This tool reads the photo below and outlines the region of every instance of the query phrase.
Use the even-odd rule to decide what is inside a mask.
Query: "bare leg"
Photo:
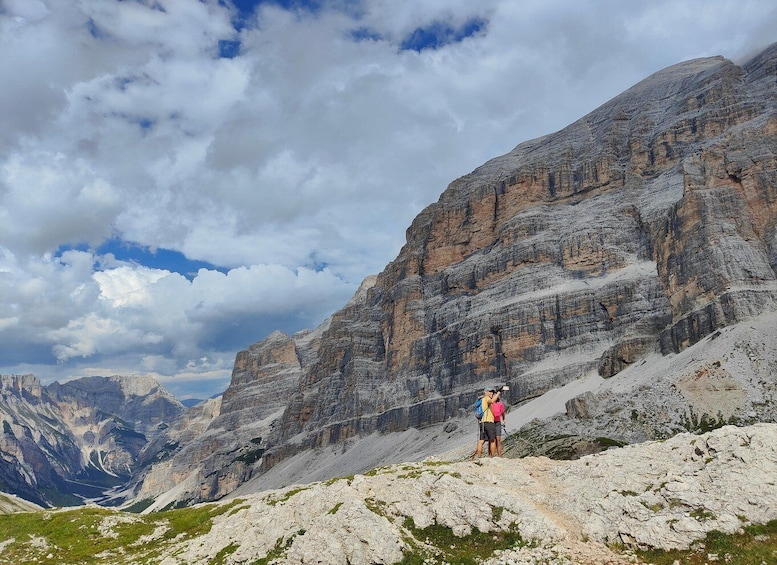
[[[484,440],[479,440],[475,451],[471,457],[471,460],[473,460],[481,455],[482,455],[482,451],[484,442]]]

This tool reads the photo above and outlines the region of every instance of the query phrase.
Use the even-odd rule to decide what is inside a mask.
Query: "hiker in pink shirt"
[[[501,398],[497,397],[496,401],[491,405],[491,409],[496,427],[496,433],[495,444],[497,457],[502,457],[502,431],[505,426],[506,428],[506,415],[504,405]]]

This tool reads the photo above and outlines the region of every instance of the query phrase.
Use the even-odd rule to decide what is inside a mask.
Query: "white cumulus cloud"
[[[211,394],[227,385],[235,354],[278,328],[289,333],[315,325],[347,302],[364,277],[378,272],[397,255],[411,220],[438,197],[449,182],[525,140],[556,131],[661,68],[695,57],[723,55],[736,60],[776,40],[777,8],[770,0],[713,0],[571,3],[567,1],[453,0],[321,2],[316,9],[287,9],[265,2],[240,22],[237,8],[228,1],[154,0],[0,0],[0,281],[0,372],[33,372],[45,381],[92,374],[152,374],[178,394]],[[167,252],[190,261],[182,265],[151,260]]]

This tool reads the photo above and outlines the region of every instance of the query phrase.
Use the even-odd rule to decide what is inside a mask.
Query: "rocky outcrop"
[[[635,443],[657,438],[666,438],[682,432],[703,432],[727,424],[746,424],[777,421],[777,311],[771,311],[716,331],[678,354],[663,355],[657,352],[649,355],[589,391],[567,400],[565,409],[552,417],[526,422],[518,435],[523,439],[512,454],[516,456],[531,455],[545,455],[555,457],[575,457],[601,449],[602,437],[610,444]]]
[[[0,483],[4,490],[44,506],[79,504],[83,499],[100,498],[106,489],[124,483],[137,469],[137,463],[141,450],[184,411],[184,407],[153,379],[129,377],[90,377],[44,386],[33,375],[0,375]]]
[[[509,551],[487,563],[504,563],[506,559],[549,554],[549,547],[558,550],[554,562],[583,563],[629,563],[625,556],[614,555],[607,547],[617,543],[628,548],[686,549],[709,532],[736,533],[749,523],[764,523],[777,518],[777,424],[764,424],[743,428],[729,426],[704,435],[680,434],[664,442],[650,442],[612,450],[573,461],[553,461],[545,458],[507,459],[482,459],[477,462],[449,463],[433,460],[376,469],[373,473],[241,498],[243,508],[216,522],[207,537],[190,541],[164,564],[210,562],[223,546],[237,546],[231,558],[235,564],[262,557],[276,547],[284,547],[277,563],[394,563],[402,560],[404,552],[424,552],[423,539],[433,537],[422,530],[430,526],[443,526],[464,539],[475,530],[494,533],[515,527],[523,540],[537,541],[539,548]],[[421,532],[409,537],[408,523]]]
[[[777,424],[761,424],[742,428],[729,426],[701,435],[685,433],[661,442],[649,442],[611,450],[572,461],[556,461],[541,457],[452,462],[441,457],[375,468],[368,473],[247,495],[216,504],[168,513],[139,515],[92,509],[68,513],[67,521],[89,529],[94,553],[78,550],[78,559],[50,526],[62,511],[25,516],[26,536],[0,531],[0,551],[21,562],[99,562],[104,564],[149,563],[162,565],[229,564],[270,562],[280,565],[302,564],[447,563],[594,565],[640,563],[635,549],[693,549],[697,558],[705,536],[713,532],[718,543],[723,535],[741,533],[747,527],[777,519]],[[726,561],[724,554],[706,554],[704,562]],[[197,526],[185,531],[182,526],[197,516]],[[766,540],[762,557],[768,561],[771,548]],[[34,523],[41,524],[40,531],[29,530]]]
[[[292,337],[276,331],[264,340],[237,355],[230,386],[221,397],[192,409],[161,436],[144,447],[140,459],[143,469],[119,495],[130,503],[144,500],[152,511],[179,504],[218,499],[233,491],[252,477],[267,448],[268,440],[287,406],[293,403],[298,395],[298,387],[305,370],[315,359],[318,344],[326,323],[317,330],[300,332]]]
[[[42,507],[11,494],[4,493],[0,493],[0,515],[21,512],[32,512],[42,510]]]
[[[450,184],[438,200],[419,214],[407,231],[407,242],[395,260],[362,287],[355,298],[316,331],[316,339],[305,344],[276,334],[239,355],[221,413],[208,430],[223,430],[223,439],[206,439],[207,477],[218,477],[219,469],[232,469],[224,485],[206,481],[202,492],[221,495],[242,478],[255,477],[296,454],[365,437],[436,425],[463,415],[485,384],[508,383],[510,404],[517,405],[594,374],[611,379],[648,360],[676,355],[723,329],[777,308],[777,43],[740,67],[720,56],[689,61],[656,73],[561,131],[522,144]],[[592,419],[606,399],[598,397],[570,404],[572,420]],[[261,457],[240,468],[232,459],[250,449],[250,437],[261,438]],[[278,415],[266,418],[267,391],[279,390],[289,397],[274,404]],[[638,417],[622,436],[646,438]],[[680,412],[687,416],[692,408],[687,399]],[[746,417],[735,410],[729,417]]]
[[[175,424],[161,437],[147,446],[141,455],[142,470],[121,495],[129,504],[144,501],[150,511],[184,503],[190,503],[221,498],[255,476],[281,424],[299,430],[312,415],[304,408],[303,382],[319,361],[322,338],[330,328],[330,318],[313,331],[308,330],[289,336],[277,331],[237,355],[229,388],[203,416],[193,411]],[[368,292],[375,284],[376,277],[367,277],[346,307],[357,310],[363,307]],[[294,423],[282,423],[285,414],[290,412],[296,415]]]

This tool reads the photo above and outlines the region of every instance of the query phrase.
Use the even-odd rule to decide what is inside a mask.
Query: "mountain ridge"
[[[242,422],[208,438],[206,466],[186,454],[199,452],[191,447],[172,454],[168,465],[183,469],[200,468],[201,484],[176,495],[190,501],[218,498],[296,455],[343,448],[372,435],[444,427],[460,420],[485,384],[507,383],[514,407],[593,375],[608,380],[652,355],[675,355],[721,330],[777,309],[777,146],[776,43],[740,66],[720,57],[697,59],[659,71],[560,131],[525,143],[458,179],[412,221],[400,253],[345,306],[305,338],[277,335],[240,352],[226,397],[243,399],[242,405],[223,406],[218,422]],[[257,421],[255,395],[269,382],[277,383],[273,398],[284,398],[277,411]],[[664,428],[681,430],[694,407],[682,397],[676,405],[679,415],[665,414]],[[640,435],[638,421],[623,420],[620,439]],[[145,497],[162,494],[142,487]],[[767,409],[759,417],[775,419]]]
[[[75,504],[84,500],[102,497],[105,489],[127,481],[135,470],[139,454],[147,442],[162,434],[165,428],[184,411],[184,407],[153,379],[146,377],[87,377],[43,386],[35,375],[0,375],[0,418],[3,427],[0,437],[0,484],[7,490],[41,506]]]
[[[469,441],[473,423],[468,408],[486,385],[507,384],[514,416],[554,398],[521,432],[530,440],[568,435],[568,443],[549,442],[545,452],[579,456],[604,447],[590,437],[620,444],[655,439],[703,426],[777,420],[774,404],[775,373],[773,347],[748,330],[751,323],[770,336],[777,306],[777,47],[775,43],[739,66],[721,57],[695,59],[657,72],[560,131],[525,142],[453,182],[408,226],[405,245],[379,275],[367,277],[352,299],[317,328],[290,336],[277,332],[237,353],[230,386],[220,398],[195,406],[140,446],[132,476],[111,494],[113,503],[146,505],[149,511],[210,500],[299,479],[303,471],[309,480],[380,463],[368,454],[371,442],[387,461],[428,454],[430,438],[457,448]],[[712,397],[725,400],[726,413],[718,416]],[[392,437],[406,437],[409,446],[392,448]]]

